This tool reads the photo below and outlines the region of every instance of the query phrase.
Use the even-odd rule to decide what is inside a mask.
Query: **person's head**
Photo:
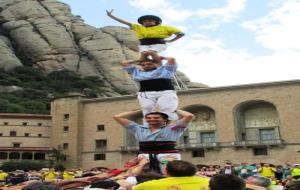
[[[246,185],[243,179],[240,178],[234,175],[219,174],[212,177],[209,182],[209,186],[210,190],[244,190],[246,189]]]
[[[232,165],[229,165],[227,164],[223,167],[226,169],[232,169]]]
[[[101,189],[99,188],[106,189],[111,189],[115,190],[119,188],[120,186],[117,182],[110,180],[102,180],[104,181],[99,181],[91,184],[90,188],[97,188]]]
[[[168,117],[168,115],[164,113],[160,112],[150,112],[145,115],[145,118],[146,122],[150,124],[151,125],[157,125],[164,126],[169,122]]]
[[[35,182],[33,183],[32,183],[22,188],[22,190],[60,190],[60,187],[50,182]]]
[[[287,183],[284,188],[284,190],[299,190],[300,188],[300,181],[292,181],[288,183]]]
[[[146,27],[157,26],[155,25],[160,25],[162,21],[161,18],[157,17],[159,16],[151,15],[145,15],[138,18],[138,23]]]
[[[166,176],[177,177],[184,177],[193,176],[196,174],[197,170],[196,166],[193,164],[189,162],[181,160],[174,160],[169,162],[168,162],[165,168],[165,172],[164,170]]]
[[[298,168],[300,168],[300,164],[294,164],[293,167]]]
[[[271,185],[271,180],[269,178],[261,176],[251,176],[249,177],[245,180],[247,184],[255,185],[267,188],[268,187]]]
[[[155,60],[148,59],[143,60],[140,64],[139,64],[143,71],[150,71],[154,70],[159,67],[159,64],[154,61]]]
[[[163,178],[163,176],[159,173],[152,170],[144,170],[140,172],[136,177],[137,182],[138,184],[141,183],[152,180],[154,180]]]

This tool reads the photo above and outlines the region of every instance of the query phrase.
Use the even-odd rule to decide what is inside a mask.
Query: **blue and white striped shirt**
[[[183,133],[190,125],[190,123],[188,124],[184,124],[179,120],[174,124],[172,125],[168,125],[159,129],[152,133],[148,127],[148,124],[140,125],[134,122],[132,122],[127,126],[125,126],[126,129],[135,136],[135,137],[139,142],[144,141],[177,141],[179,138]]]
[[[130,74],[132,75],[133,80],[138,81],[148,80],[157,79],[172,79],[174,76],[176,72],[177,66],[177,64],[165,64],[161,66],[154,70],[148,71],[143,71],[136,67],[137,66],[132,65],[124,67],[122,68]]]

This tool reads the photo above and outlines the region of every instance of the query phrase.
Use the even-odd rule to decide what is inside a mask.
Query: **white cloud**
[[[227,2],[225,6],[221,8],[202,9],[199,9],[196,14],[198,17],[203,18],[210,18],[218,22],[227,22],[236,17],[238,13],[240,13],[245,8],[247,0],[227,0]]]
[[[187,38],[170,45],[166,53],[169,55],[175,55],[176,58],[179,64],[179,70],[183,71],[192,81],[197,81],[212,86],[224,86],[240,84],[257,83],[261,82],[285,80],[299,79],[299,66],[298,61],[300,58],[300,53],[295,51],[285,52],[275,52],[274,54],[261,56],[254,56],[245,50],[242,49],[238,50],[233,50],[225,49],[222,42],[218,40],[208,38],[204,36],[199,35],[197,36],[192,36],[191,39]]]
[[[144,10],[149,11],[154,11],[156,12],[164,18],[167,22],[178,21],[183,21],[190,17],[192,14],[191,10],[183,9],[183,7],[178,7],[178,5],[173,5],[170,1],[166,0],[151,0],[151,3],[149,3],[149,0],[129,0],[129,4],[134,7]]]
[[[245,7],[247,0],[227,0],[225,6],[220,8],[202,9],[197,9],[191,10],[184,8],[184,4],[172,4],[171,0],[152,0],[150,4],[148,0],[129,0],[129,4],[134,7],[144,10],[158,12],[163,18],[169,22],[176,21],[178,22],[185,21],[190,18],[197,19],[210,19],[214,22],[213,29],[218,25],[223,22],[227,22],[236,17],[238,13],[240,13]],[[203,28],[207,28],[211,29],[211,23],[209,27],[202,26]]]
[[[276,51],[280,50],[284,50],[295,49],[300,50],[300,37],[299,39],[300,29],[299,21],[300,15],[300,2],[290,1],[284,3],[281,7],[277,8],[270,12],[270,14],[264,17],[257,20],[245,22],[243,25],[246,28],[255,32],[257,42],[261,43],[265,47]]]

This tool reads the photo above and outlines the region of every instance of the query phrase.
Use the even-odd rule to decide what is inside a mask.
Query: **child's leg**
[[[167,91],[163,91],[161,95],[158,99],[157,104],[160,109],[161,112],[168,114],[170,120],[177,120],[178,118],[178,114],[177,116],[176,112],[178,105],[178,98],[176,92],[177,91],[171,90],[165,90]]]

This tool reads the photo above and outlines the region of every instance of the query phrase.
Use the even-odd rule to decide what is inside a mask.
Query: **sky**
[[[168,48],[162,55],[175,57],[179,65],[179,70],[183,72],[194,82],[199,82],[213,87],[281,81],[294,80],[300,79],[300,0],[83,0],[58,0],[69,5],[74,15],[80,15],[86,23],[95,27],[114,26],[125,26],[113,20],[106,15],[106,10],[113,10],[114,15],[130,22],[136,22],[137,18],[143,15],[150,14],[156,15],[162,18],[162,25],[174,26],[183,31],[186,35],[178,41],[169,44]]]

